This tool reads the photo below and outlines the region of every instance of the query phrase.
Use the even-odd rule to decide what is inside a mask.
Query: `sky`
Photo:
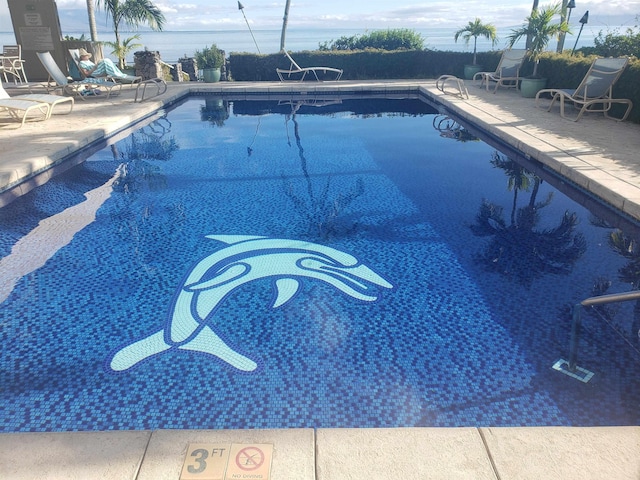
[[[407,28],[411,29],[441,27],[461,28],[478,16],[484,23],[490,23],[499,28],[519,26],[530,12],[533,2],[529,0],[503,0],[499,2],[483,0],[309,0],[291,0],[288,28],[386,29],[391,28]],[[237,30],[247,27],[236,0],[158,0],[153,3],[160,8],[166,17],[165,31],[178,31]],[[575,23],[589,9],[589,25],[596,25],[623,32],[628,28],[640,24],[640,0],[576,0],[576,7],[572,14],[571,23]],[[278,30],[282,28],[285,0],[242,0],[245,15],[253,30]],[[88,32],[86,0],[56,0],[63,32]],[[0,0],[0,31],[12,31],[7,0]],[[109,24],[103,17],[98,17],[98,31],[111,31]],[[540,0],[540,6],[552,3]]]

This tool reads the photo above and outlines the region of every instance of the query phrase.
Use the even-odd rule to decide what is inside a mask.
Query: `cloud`
[[[86,12],[87,6],[86,0],[57,0],[56,3],[59,12],[62,9],[71,9],[73,10],[84,9]]]
[[[290,28],[382,29],[391,28],[420,28],[443,27],[460,28],[477,17],[500,28],[509,28],[521,25],[531,10],[533,0],[505,0],[501,2],[490,2],[486,0],[470,0],[460,3],[441,0],[396,1],[393,5],[387,0],[301,0],[292,2],[289,19]],[[244,19],[235,2],[212,2],[208,0],[160,0],[154,2],[166,16],[165,30],[179,30],[234,29],[245,28]],[[577,6],[571,18],[573,27],[586,10],[590,11],[589,26],[604,26],[611,29],[632,27],[639,23],[637,17],[640,13],[640,0],[577,0]],[[285,0],[243,0],[245,14],[252,27],[264,30],[281,28]],[[63,33],[88,31],[86,7],[86,0],[57,0]],[[6,2],[0,1],[0,26],[7,30],[12,29]],[[104,20],[103,8],[96,8],[99,29],[109,28],[110,22]],[[552,3],[556,0],[540,0],[540,6]]]

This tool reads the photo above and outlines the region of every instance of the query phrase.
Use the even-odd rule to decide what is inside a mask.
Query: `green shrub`
[[[429,78],[436,78],[443,74],[450,74],[462,77],[465,64],[469,64],[473,54],[464,52],[444,52],[425,50],[404,50],[390,51],[369,49],[353,51],[308,51],[296,52],[291,55],[300,66],[327,66],[344,69],[343,80],[376,79]],[[262,55],[234,52],[229,55],[229,71],[234,81],[269,81],[278,80],[275,68],[290,68],[289,62],[283,54]],[[488,70],[495,70],[501,55],[500,51],[478,52],[478,61]]]
[[[367,34],[349,36],[344,36],[337,39],[319,44],[320,51],[339,50],[354,50],[377,49],[390,51],[395,50],[420,50],[424,48],[424,39],[420,34],[410,29],[403,28],[399,29],[378,30]]]
[[[578,50],[586,55],[595,55],[607,57],[630,56],[640,57],[640,30],[628,28],[625,33],[621,35],[618,30],[609,31],[605,34],[602,29],[594,39],[594,47],[584,47]]]
[[[472,53],[419,50],[401,50],[395,51],[373,50],[343,51],[306,51],[293,53],[292,56],[300,66],[329,66],[344,69],[343,80],[389,79],[434,79],[444,74],[448,74],[463,77],[464,65],[469,64],[472,58]],[[576,88],[588,70],[594,57],[546,52],[540,57],[539,68],[540,75],[548,79],[548,88]],[[277,81],[276,68],[289,68],[289,62],[282,54],[260,55],[245,53],[232,53],[229,58],[229,70],[235,81]],[[640,124],[640,84],[637,80],[640,76],[640,60],[633,59],[613,89],[614,97],[631,99],[636,106],[631,112],[629,120]],[[494,71],[501,57],[501,51],[478,52],[478,61],[486,71]],[[532,62],[527,62],[523,67],[522,75],[525,76],[533,70]]]

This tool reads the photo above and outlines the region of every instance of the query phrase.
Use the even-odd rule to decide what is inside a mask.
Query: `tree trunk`
[[[526,49],[529,50],[532,42],[531,35],[527,35],[526,44]],[[534,0],[533,3],[532,9],[532,13],[536,11],[538,9],[539,1],[540,0]]]
[[[121,71],[125,68],[125,60],[124,56],[120,56],[122,55],[122,45],[120,39],[120,35],[118,29],[116,29],[118,28],[114,29],[115,38],[116,50],[118,54],[118,66]]]
[[[91,37],[91,40],[95,42],[98,41],[97,29],[96,24],[95,15],[94,0],[86,0],[89,24]]]
[[[561,11],[561,23],[567,22],[567,10],[568,0],[562,0]],[[566,34],[565,32],[560,32],[559,37],[558,35],[557,53],[562,53],[564,45]]]
[[[282,30],[281,35],[280,49],[281,51],[285,50],[285,43],[286,29],[288,21],[288,16],[290,4],[290,0],[286,0],[285,10],[284,13]]]
[[[476,65],[477,63],[477,36],[475,36],[474,39],[474,46],[473,61],[473,65]]]

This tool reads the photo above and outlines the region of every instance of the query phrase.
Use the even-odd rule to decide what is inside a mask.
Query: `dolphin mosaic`
[[[324,282],[356,300],[370,302],[377,300],[380,288],[393,289],[392,284],[350,254],[323,245],[291,239],[277,239],[260,236],[210,235],[206,237],[226,244],[226,246],[201,260],[188,274],[173,300],[168,321],[165,328],[119,350],[111,359],[110,366],[114,371],[125,371],[145,359],[171,349],[189,350],[210,354],[243,371],[253,371],[258,367],[256,362],[232,349],[215,331],[213,320],[220,321],[216,316],[217,309],[233,291],[252,281],[268,278],[273,279],[274,297],[272,308],[283,306],[297,294],[301,280],[305,278]]]

